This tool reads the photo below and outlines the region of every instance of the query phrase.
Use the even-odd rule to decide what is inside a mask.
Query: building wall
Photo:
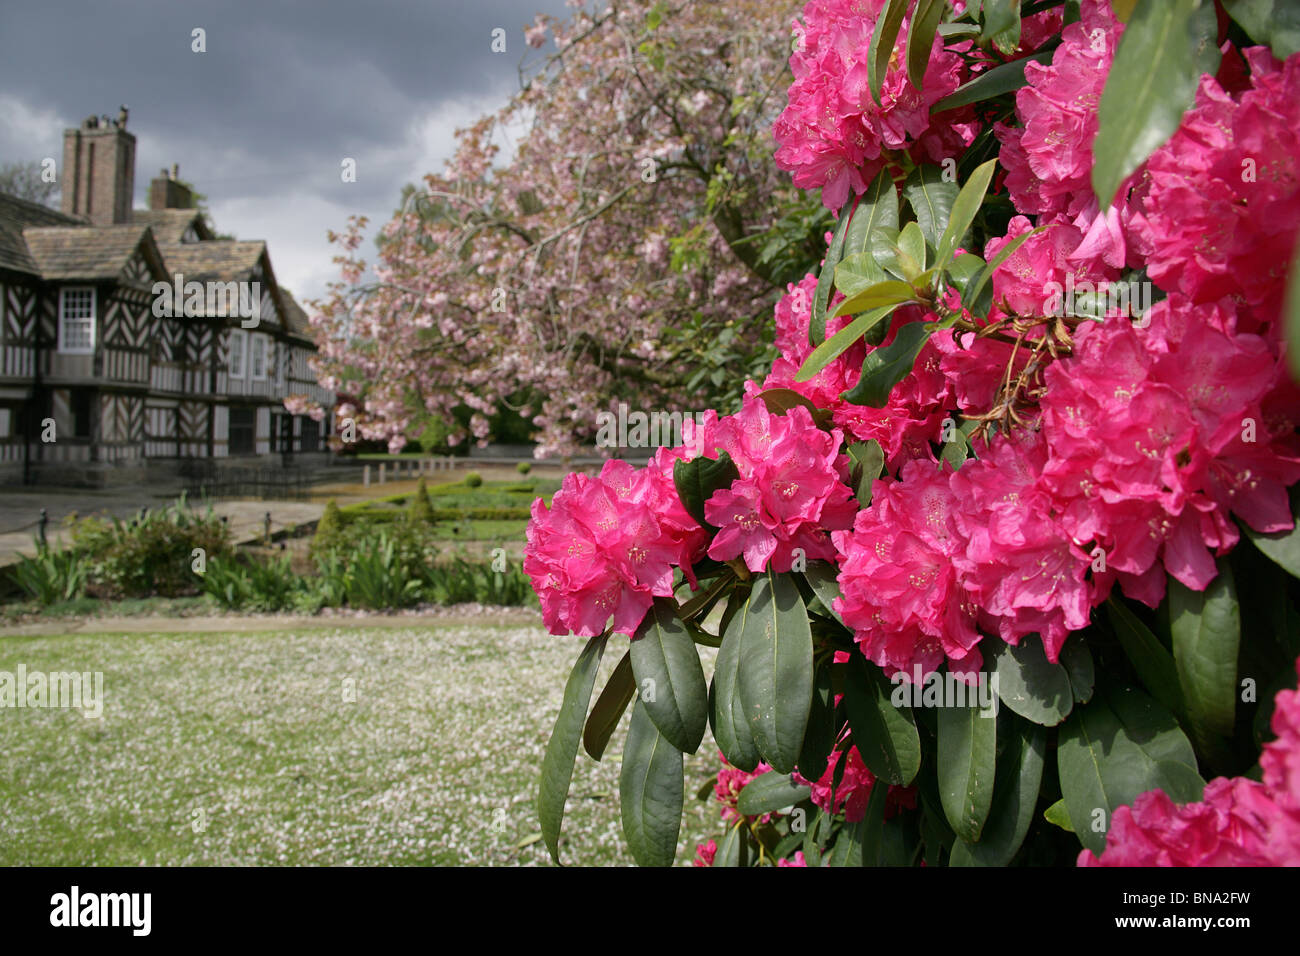
[[[250,379],[247,352],[243,378],[228,376],[229,338],[239,324],[221,325],[218,320],[153,316],[150,289],[140,280],[96,284],[95,352],[89,356],[57,353],[59,286],[18,274],[0,272],[0,484],[21,481],[24,469],[40,479],[66,484],[99,484],[136,479],[147,461],[230,457],[230,404],[255,407],[254,456],[282,451],[281,432],[273,433],[273,413],[284,414],[283,399],[290,394],[306,394],[328,408],[334,398],[315,382],[307,363],[312,350],[277,333],[275,308],[254,333],[267,336],[267,374],[263,380]],[[293,452],[324,447],[324,426],[298,416],[293,425]],[[23,426],[33,414],[37,423],[49,415],[55,419],[56,441],[44,444],[36,430],[24,442]],[[88,437],[77,437],[77,411],[90,415],[91,431]],[[320,438],[304,446],[301,439],[306,428],[315,428]],[[43,345],[37,349],[38,325]]]

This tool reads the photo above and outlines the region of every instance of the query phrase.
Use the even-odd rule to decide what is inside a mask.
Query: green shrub
[[[463,483],[468,487],[475,488],[480,487],[483,483],[483,479],[477,472],[471,471],[464,476]]]
[[[143,509],[137,517],[125,522],[118,518],[91,517],[72,522],[70,530],[74,549],[87,556],[90,563],[90,581],[112,597],[179,596],[198,593],[203,587],[192,567],[194,549],[202,549],[206,562],[229,555],[231,550],[229,530],[209,506],[203,514],[190,511],[183,494],[177,502],[162,509]]]
[[[349,578],[347,565],[337,553],[330,552],[316,557],[317,576],[306,579],[306,587],[311,595],[319,599],[321,607],[342,607],[346,602]]]
[[[87,585],[90,568],[90,562],[84,555],[74,549],[53,549],[41,543],[35,557],[23,557],[10,571],[11,578],[24,592],[44,606],[48,606],[57,602],[74,600],[83,596]]]
[[[528,520],[531,515],[530,509],[525,507],[469,507],[471,508],[438,509],[434,512],[438,520]]]
[[[429,568],[425,576],[425,594],[433,602],[442,605],[473,603],[504,606],[520,606],[528,603],[534,598],[529,578],[517,566],[502,572],[493,570],[490,561],[471,562],[459,557],[452,561],[435,565]]]
[[[525,476],[529,474],[532,468],[532,463],[525,461],[521,461],[515,466],[518,473]]]
[[[412,498],[408,511],[408,518],[414,524],[431,524],[435,520],[434,513],[429,497],[425,477],[420,477],[416,492]]]
[[[350,564],[346,591],[348,604],[354,607],[378,609],[407,607],[419,601],[421,582],[420,576],[409,576],[393,539],[386,535],[381,535],[375,548],[356,554]]]
[[[335,499],[330,499],[318,523],[310,548],[311,554],[323,553],[327,552],[333,548],[342,532],[344,520]]]
[[[202,580],[204,593],[210,596],[222,607],[229,610],[241,610],[252,601],[252,588],[251,577],[245,568],[233,559],[227,560],[218,559],[208,563]]]
[[[203,590],[224,607],[231,610],[278,611],[294,606],[297,595],[304,590],[301,579],[292,571],[288,555],[265,562],[254,560],[244,563],[235,558],[210,560],[203,578]]]

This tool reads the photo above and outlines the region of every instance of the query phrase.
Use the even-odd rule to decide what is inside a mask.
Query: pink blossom
[[[713,866],[717,850],[717,845],[715,841],[711,839],[705,843],[697,846],[695,859],[693,861],[692,865],[698,867],[709,867]]]
[[[548,631],[592,636],[601,632],[612,614],[614,631],[632,635],[655,597],[673,595],[673,566],[688,568],[698,557],[704,541],[703,531],[683,511],[674,490],[670,497],[656,468],[636,469],[621,460],[608,461],[597,478],[575,473],[567,475],[549,510],[541,499],[534,500],[524,553],[524,570],[531,577],[540,602]]]
[[[967,543],[954,514],[961,505],[952,491],[949,478],[932,460],[915,459],[904,464],[898,481],[876,480],[871,505],[858,513],[852,532],[838,531],[831,536],[841,555],[838,578],[843,596],[834,600],[834,609],[852,629],[863,653],[889,674],[919,665],[925,674],[935,669],[946,659],[962,663],[965,669],[978,668],[982,657],[976,648],[981,636],[975,627],[976,608],[959,576],[954,559],[965,552]]]
[[[1085,238],[1078,228],[1065,221],[1055,221],[1042,232],[1030,236],[1001,264],[992,277],[993,299],[999,310],[1008,315],[1037,316],[1064,314],[1062,294],[1068,281],[1074,284],[1106,282],[1118,279],[1120,272],[1099,258],[1078,258],[1078,249]],[[1009,242],[1034,228],[1023,215],[1011,218],[1006,236],[989,240],[985,248],[985,259],[990,262]]]
[[[800,775],[796,769],[792,776],[795,781],[811,788],[811,802],[833,816],[843,811],[845,821],[851,823],[860,821],[865,814],[876,778],[863,761],[856,747],[851,745],[846,752],[838,751],[833,752],[821,777],[816,781],[810,781]],[[915,809],[916,792],[914,787],[898,787],[890,786],[886,795],[885,819],[887,819],[900,809]],[[837,769],[842,764],[843,768],[839,785],[834,786]]]
[[[730,824],[739,820],[741,816],[737,808],[740,792],[751,780],[773,770],[768,764],[760,762],[752,773],[744,771],[729,764],[723,754],[719,751],[718,756],[723,765],[718,774],[714,790],[716,799],[722,806],[720,813],[723,820]],[[769,813],[755,819],[761,823],[770,822],[774,815]]]
[[[1123,188],[1117,206],[1102,213],[1092,189],[1093,145],[1098,129],[1097,108],[1123,27],[1115,18],[1108,0],[1083,0],[1080,21],[1065,27],[1050,65],[1028,62],[1025,69],[1027,84],[1016,93],[1016,113],[1020,127],[995,124],[995,132],[1003,145],[1000,160],[1007,172],[1006,185],[1017,211],[1041,216],[1040,222],[1069,223],[1080,238],[1072,243],[1070,256],[1120,269],[1130,257],[1122,227],[1129,214]]]
[[[874,347],[859,340],[806,382],[796,382],[796,375],[813,350],[809,337],[811,305],[818,277],[809,275],[797,285],[793,284],[776,306],[776,345],[781,352],[762,388],[789,388],[809,399],[816,407],[831,410],[834,423],[855,441],[879,440],[891,467],[899,467],[905,459],[922,454],[929,441],[939,438],[949,396],[949,381],[940,368],[940,355],[934,344],[927,343],[920,352],[911,372],[894,387],[884,408],[850,404],[841,395],[858,383],[864,358]],[[891,317],[889,332],[880,347],[891,343],[900,327],[908,322],[935,318],[917,308],[903,308]],[[826,338],[831,336],[852,322],[855,316],[841,316],[827,321]],[[837,292],[831,300],[831,308],[844,298]]]
[[[544,44],[547,31],[547,18],[543,15],[539,14],[535,19],[533,24],[525,29],[525,38],[528,46],[535,48],[539,48]]]
[[[1252,331],[1276,320],[1300,217],[1300,54],[1280,65],[1264,47],[1243,51],[1251,69],[1249,88],[1234,98],[1213,77],[1203,76],[1194,105],[1170,140],[1152,154],[1134,196],[1135,213],[1128,229],[1132,242],[1146,258],[1149,276],[1164,289],[1183,293],[1197,303],[1210,303],[1229,295],[1251,306]]]
[[[885,0],[810,0],[803,9],[803,21],[792,24],[798,44],[789,62],[795,78],[788,91],[788,105],[774,125],[777,166],[793,172],[795,185],[805,189],[823,188],[822,201],[830,209],[840,209],[852,189],[860,194],[887,161],[887,151],[912,150],[914,160],[938,161],[957,154],[972,141],[977,131],[970,108],[945,114],[945,122],[931,126],[929,111],[933,104],[956,89],[966,78],[963,58],[936,34],[920,91],[911,85],[906,73],[906,42],[911,23],[903,22],[877,104],[869,92],[867,56],[874,27]]]
[[[1079,866],[1300,866],[1300,692],[1285,689],[1276,695],[1272,726],[1276,739],[1265,745],[1260,759],[1263,783],[1244,778],[1217,778],[1206,785],[1202,801],[1176,806],[1163,791],[1155,790],[1138,796],[1131,807],[1121,806],[1115,811],[1103,854],[1099,857],[1085,849],[1078,858]]]
[[[954,511],[955,524],[968,543],[964,552],[953,558],[962,573],[963,586],[980,610],[981,620],[989,630],[996,627],[1003,640],[1013,645],[1029,634],[1041,634],[1048,659],[1055,662],[1069,632],[1088,626],[1090,608],[1106,595],[1089,579],[1090,557],[1063,529],[1056,503],[1039,480],[1047,455],[1045,444],[1031,431],[1022,431],[978,448],[980,459],[966,462],[951,478],[952,491],[962,505]]]
[[[1191,589],[1203,589],[1215,575],[1214,556],[1228,552],[1239,538],[1229,515],[1236,514],[1258,530],[1282,530],[1292,525],[1285,489],[1300,478],[1300,454],[1293,431],[1300,416],[1292,391],[1281,387],[1285,372],[1265,341],[1256,335],[1229,332],[1237,325],[1231,302],[1200,306],[1175,296],[1150,309],[1148,330],[1116,316],[1101,323],[1084,322],[1075,334],[1073,356],[1047,368],[1042,425],[1050,456],[1043,468],[1044,481],[1059,503],[1062,525],[1075,542],[1104,550],[1107,567],[1136,598],[1157,603],[1164,589],[1159,579],[1148,576],[1157,562]]]
[[[755,394],[746,396],[740,412],[704,429],[712,435],[700,446],[706,457],[716,457],[716,449],[726,450],[740,474],[729,488],[719,489],[705,504],[705,518],[719,530],[708,550],[709,557],[722,561],[742,556],[749,570],[789,571],[798,548],[807,560],[835,558],[828,531],[850,527],[856,507],[846,483],[847,459],[841,452],[842,432],[820,430],[805,407],[795,407],[784,415],[772,414]]]

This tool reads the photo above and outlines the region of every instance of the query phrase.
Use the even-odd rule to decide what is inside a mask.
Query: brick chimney
[[[178,180],[178,165],[174,163],[170,171],[164,169],[150,183],[148,198],[148,208],[152,210],[175,209],[188,209],[194,207],[194,198],[190,190]]]
[[[80,128],[66,130],[64,137],[62,212],[87,217],[93,224],[104,225],[129,222],[131,218],[134,184],[135,136],[126,131],[127,108],[123,106],[116,120],[107,116],[86,118]]]

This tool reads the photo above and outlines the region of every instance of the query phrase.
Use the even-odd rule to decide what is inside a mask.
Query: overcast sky
[[[93,113],[116,116],[121,103],[130,106],[128,128],[137,138],[135,207],[146,207],[148,183],[162,168],[178,162],[181,176],[206,194],[216,229],[244,239],[265,239],[278,280],[301,299],[318,296],[337,274],[325,230],[342,228],[352,213],[370,216],[372,234],[395,210],[402,185],[441,168],[451,152],[453,130],[500,106],[518,89],[520,64],[536,63],[554,46],[531,50],[522,33],[538,11],[566,17],[565,0],[264,0],[260,2],[204,0],[108,0],[84,2],[0,0],[0,163],[54,158],[62,166],[62,132]],[[339,165],[345,156],[357,159],[357,182],[342,183]],[[492,30],[507,30],[506,53],[492,52]],[[206,30],[206,53],[192,52],[192,30]]]

